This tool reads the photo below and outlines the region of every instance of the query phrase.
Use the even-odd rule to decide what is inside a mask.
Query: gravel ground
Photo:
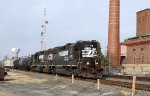
[[[100,88],[98,91],[96,83],[89,82],[85,81],[77,80],[74,81],[74,84],[71,84],[71,79],[59,76],[57,81],[55,80],[55,76],[53,75],[44,74],[28,72],[19,71],[11,70],[12,71],[8,72],[8,76],[5,77],[5,81],[1,81],[0,84],[0,96],[131,96],[131,89],[114,86],[112,86],[100,84]],[[150,96],[150,92],[146,91],[136,90],[136,96]],[[127,95],[121,95],[119,94],[124,94],[123,93]]]

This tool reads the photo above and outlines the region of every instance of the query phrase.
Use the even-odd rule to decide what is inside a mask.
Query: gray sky
[[[48,25],[48,31],[46,35],[47,48],[51,48],[63,45],[70,42],[75,42],[78,40],[98,40],[101,44],[103,53],[106,53],[107,41],[108,28],[108,24],[109,0],[47,0],[47,17],[49,22]],[[41,38],[40,33],[42,30],[41,26],[43,23],[43,16],[44,0],[0,0],[0,45],[1,43],[0,50],[0,56],[2,57],[5,55],[11,55],[11,48],[16,47],[21,49],[20,56],[24,56],[35,52],[40,50],[40,44]],[[150,7],[150,0],[121,0],[121,21],[120,32],[121,41],[129,37],[135,36],[136,28],[136,12]]]

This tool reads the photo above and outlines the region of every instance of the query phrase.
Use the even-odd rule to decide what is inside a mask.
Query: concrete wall
[[[123,64],[122,66],[126,67],[124,68],[126,69],[121,70],[127,74],[131,74],[129,75],[136,74],[141,75],[150,74],[150,64]]]

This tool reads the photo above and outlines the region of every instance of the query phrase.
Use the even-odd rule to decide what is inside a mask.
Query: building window
[[[136,49],[133,49],[133,53],[132,51],[133,55],[132,59],[133,57],[133,63],[135,63],[136,59]]]
[[[144,50],[145,49],[141,48],[141,61],[143,64],[144,60]]]
[[[142,20],[141,21],[141,17],[139,20],[139,24],[140,24]]]

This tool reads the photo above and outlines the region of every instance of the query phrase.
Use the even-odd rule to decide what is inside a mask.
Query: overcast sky
[[[47,48],[51,48],[63,45],[70,42],[75,42],[78,40],[98,40],[101,44],[103,53],[106,53],[107,41],[108,28],[108,24],[109,0],[47,0],[47,18],[49,22],[48,25],[48,30],[46,36]],[[41,38],[40,33],[42,30],[41,26],[43,23],[43,16],[44,0],[0,0],[0,45],[1,43],[0,50],[0,56],[1,58],[6,55],[11,55],[11,48],[15,47],[21,49],[20,56],[24,56],[36,52],[40,50],[40,44]],[[121,41],[127,38],[135,36],[136,30],[136,12],[150,7],[150,0],[121,0],[121,17],[120,36]]]

